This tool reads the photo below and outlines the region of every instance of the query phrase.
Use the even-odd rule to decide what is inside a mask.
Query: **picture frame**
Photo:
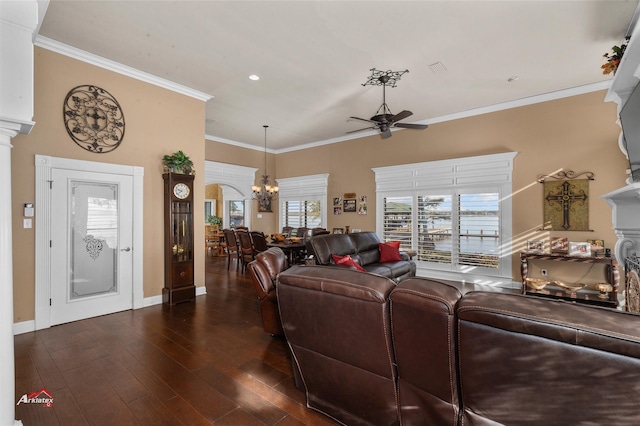
[[[366,215],[367,213],[367,196],[365,195],[361,195],[358,199],[358,210],[357,210],[359,215]]]
[[[590,244],[591,248],[591,251],[592,255],[603,255],[605,252],[605,245],[603,240],[601,239],[590,239],[586,241]]]
[[[568,251],[568,239],[565,237],[552,237],[550,242],[551,248],[551,252],[553,253],[566,254]]]
[[[265,202],[258,201],[258,212],[273,212],[272,207],[272,201],[269,199],[265,200],[263,201]]]
[[[545,244],[543,240],[529,240],[531,241],[527,241],[527,251],[531,253],[544,253],[544,246]]]
[[[340,197],[334,197],[333,200],[333,206],[341,206],[342,200]]]
[[[345,213],[348,212],[356,212],[356,200],[355,198],[353,199],[344,199],[343,202],[343,210]]]
[[[590,257],[591,255],[591,244],[588,242],[569,242],[569,256]]]
[[[342,234],[344,233],[344,229],[342,228],[333,228],[332,233],[335,234]]]
[[[342,213],[342,207],[340,206],[334,206],[333,211],[334,209],[334,215],[341,215]]]

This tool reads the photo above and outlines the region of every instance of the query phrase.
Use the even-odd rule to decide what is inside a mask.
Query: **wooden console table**
[[[551,253],[539,253],[521,252],[522,294],[559,299],[598,305],[615,308],[618,304],[619,273],[618,264],[615,259],[611,257],[597,256],[585,257]],[[599,297],[599,292],[583,289],[576,292],[568,294],[560,287],[554,286],[552,282],[540,290],[533,289],[528,287],[526,281],[530,260],[538,260],[554,262],[595,263],[604,264],[606,268],[605,274],[607,279],[607,283],[612,286],[612,291],[608,293],[608,298],[604,299]],[[551,263],[549,269],[553,266]]]

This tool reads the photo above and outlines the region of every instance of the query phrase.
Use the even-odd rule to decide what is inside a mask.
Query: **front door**
[[[133,308],[132,227],[133,209],[133,177],[126,175],[62,169],[52,169],[51,220],[51,325],[59,324]]]

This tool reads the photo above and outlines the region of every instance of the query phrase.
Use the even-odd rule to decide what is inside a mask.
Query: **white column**
[[[5,128],[0,128],[0,182],[3,182],[3,188],[0,192],[0,295],[0,343],[0,390],[0,425],[23,424],[15,419],[15,370],[13,324],[13,280],[12,257],[12,234],[11,195],[11,138],[18,133]]]
[[[0,192],[0,296],[0,364],[0,426],[21,425],[20,421],[15,419],[15,370],[13,324],[14,320],[13,289],[13,276],[11,194],[11,139],[19,133],[28,133],[33,126],[33,52],[33,37],[46,9],[46,1],[38,2],[34,0],[14,1],[9,2],[0,0],[0,184],[2,188]],[[41,14],[38,15],[39,4]]]
[[[640,254],[640,222],[638,219],[640,216],[640,183],[633,183],[624,187],[602,196],[609,204],[612,208],[612,219],[613,227],[618,238],[615,247],[615,256],[621,266],[624,266],[624,259],[633,253]]]

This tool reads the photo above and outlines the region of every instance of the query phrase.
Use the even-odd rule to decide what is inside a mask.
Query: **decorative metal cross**
[[[545,198],[552,206],[554,202],[558,203],[563,209],[563,223],[562,227],[566,230],[570,230],[570,213],[572,203],[576,202],[580,202],[584,203],[588,197],[582,189],[577,194],[572,190],[576,188],[570,184],[569,181],[562,182],[562,187],[561,191],[555,194],[549,193]]]

